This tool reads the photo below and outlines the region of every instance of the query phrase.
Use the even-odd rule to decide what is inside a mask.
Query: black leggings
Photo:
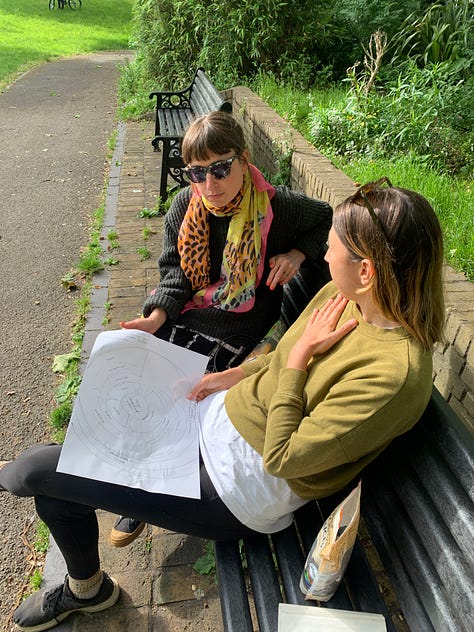
[[[95,509],[102,509],[121,515],[132,516],[140,520],[172,531],[215,540],[230,540],[237,539],[256,533],[238,521],[219,498],[202,463],[200,474],[201,500],[154,493],[56,472],[61,446],[57,445],[39,445],[28,449],[14,461],[0,469],[0,486],[18,496],[34,497],[38,514],[48,527],[65,559],[69,575],[77,579],[85,579],[92,576],[100,567],[98,548],[98,525]]]

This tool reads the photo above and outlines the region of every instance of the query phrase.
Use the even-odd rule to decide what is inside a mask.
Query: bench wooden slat
[[[260,632],[275,632],[278,627],[278,604],[282,601],[282,597],[275,569],[272,553],[267,536],[262,535],[244,539],[244,547],[256,610]]]
[[[238,542],[218,542],[215,546],[218,586],[224,626],[224,632],[253,632],[253,627],[239,549]]]
[[[417,425],[417,429],[424,432],[425,439],[439,451],[463,487],[472,502],[474,502],[474,436],[469,432],[437,390],[433,389],[432,396],[422,420]]]
[[[438,512],[444,516],[444,520],[449,526],[449,530],[456,541],[464,556],[471,559],[471,563],[474,563],[474,552],[471,545],[474,540],[474,525],[473,516],[459,508],[469,506],[469,501],[465,490],[446,463],[442,459],[438,451],[427,451],[409,455],[410,465],[423,482],[423,486],[426,493],[430,497]],[[430,473],[429,477],[423,476],[426,472]]]
[[[271,539],[273,544],[275,554],[282,580],[285,598],[288,603],[297,604],[305,604],[304,596],[299,586],[299,577],[305,561],[302,551],[297,532],[294,524],[286,529],[273,535]]]
[[[395,542],[399,550],[404,552],[405,567],[414,584],[418,586],[418,590],[424,597],[424,601],[434,600],[438,603],[446,602],[446,610],[451,610],[454,617],[457,609],[456,604],[456,586],[461,585],[466,585],[466,577],[462,578],[462,561],[453,546],[454,541],[449,532],[442,524],[437,523],[435,529],[427,529],[427,523],[426,516],[434,515],[429,510],[429,502],[423,502],[418,490],[412,488],[411,507],[399,514],[396,527],[392,531],[392,538],[396,538]],[[409,488],[404,484],[399,491],[400,495]],[[419,502],[417,504],[414,495],[418,495]],[[414,517],[416,511],[420,512],[418,516]]]
[[[423,595],[423,601],[443,608],[446,612],[450,612],[450,620],[456,621],[460,617],[470,616],[465,609],[464,599],[458,588],[472,584],[473,579],[472,570],[466,563],[465,557],[459,549],[446,523],[422,488],[414,484],[411,480],[394,477],[391,481],[395,488],[391,491],[387,489],[388,473],[383,488],[384,497],[375,491],[378,508],[371,505],[366,517],[368,521],[378,510],[383,517],[383,525],[378,525],[377,530],[384,528],[393,543],[389,550],[390,556],[394,554],[394,546],[399,553],[404,567],[403,578],[408,575],[419,593]],[[399,580],[399,589],[402,589],[403,580]],[[369,493],[374,490],[371,486]]]
[[[220,110],[231,112],[231,105],[225,101],[220,93],[208,78],[204,71],[198,70],[195,78],[190,100],[192,109],[196,116],[201,114],[205,114],[209,112]]]
[[[158,114],[160,128],[163,132],[162,136],[179,139],[182,137],[193,118],[191,110],[187,109],[176,109],[174,110],[161,110]],[[159,140],[161,137],[157,137]]]
[[[391,614],[382,596],[382,594],[369,563],[363,547],[357,538],[342,584],[350,595],[351,609],[357,611],[374,613],[383,615],[386,623],[387,632],[396,632],[396,629],[392,622]],[[331,607],[337,607],[333,604],[342,588],[339,588],[332,599],[327,603]]]
[[[409,480],[405,480],[398,491],[400,496],[406,492],[410,495],[411,503],[405,504],[410,521],[428,555],[439,577],[448,590],[454,590],[457,585],[466,585],[474,579],[465,563],[466,557],[457,545],[451,531],[452,525],[446,523],[443,514],[439,514],[439,519],[435,528],[427,529],[426,516],[435,516],[438,511],[429,497],[419,486],[415,485]],[[456,599],[455,593],[451,598]]]
[[[418,618],[422,603],[432,624],[425,629],[474,630],[474,601],[473,597],[474,569],[473,553],[474,531],[472,524],[474,516],[470,485],[473,471],[465,472],[472,460],[472,437],[454,416],[448,405],[434,388],[432,399],[421,420],[414,429],[394,442],[383,455],[367,470],[364,515],[383,562],[390,570],[390,574],[409,624],[415,630],[420,625]],[[415,587],[421,602],[413,606],[413,598],[407,589],[410,585]]]
[[[373,503],[367,511],[366,518],[371,534],[385,568],[389,574],[410,629],[427,631],[439,629],[432,624],[437,622],[440,612],[447,620],[445,630],[460,630],[464,628],[451,627],[451,623],[456,620],[456,614],[450,603],[450,597],[443,586],[429,556],[424,549],[421,541],[414,531],[402,505],[397,503],[396,497],[387,494],[387,499],[383,506],[380,502],[377,515]],[[398,526],[395,531],[389,527],[390,521]]]
[[[183,109],[178,111],[178,113],[180,120],[180,128],[182,131],[181,133],[183,136],[189,126],[192,122],[194,117],[193,116],[193,112],[187,109]]]
[[[413,583],[410,575],[407,571],[401,557],[396,543],[392,540],[380,515],[372,514],[370,510],[374,508],[372,504],[367,509],[365,520],[369,527],[372,539],[379,554],[385,570],[395,590],[405,618],[410,625],[410,629],[431,632],[433,628],[422,599],[418,591],[418,585]]]
[[[202,69],[198,69],[194,80],[194,84],[197,89],[197,94],[207,94],[209,101],[215,103],[219,106],[224,100],[222,96],[210,80],[206,73]]]

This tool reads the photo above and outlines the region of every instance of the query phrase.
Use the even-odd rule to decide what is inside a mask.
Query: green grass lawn
[[[47,0],[0,0],[0,89],[8,84],[20,73],[42,62],[59,57],[96,51],[129,49],[130,32],[133,0],[82,0],[82,8],[74,10],[68,8],[49,10]]]

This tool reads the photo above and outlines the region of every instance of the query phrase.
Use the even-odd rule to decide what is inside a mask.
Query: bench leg
[[[160,193],[161,203],[165,202],[168,196],[168,178],[171,177],[177,184],[181,188],[185,187],[189,183],[185,180],[183,171],[184,165],[181,157],[180,142],[181,141],[166,139],[162,141],[163,145],[162,158],[162,168],[160,182]]]
[[[168,166],[168,161],[170,149],[170,141],[164,139],[163,144],[162,159],[161,171],[160,184],[160,189],[159,193],[160,197],[160,202],[163,203],[166,201],[167,197]]]

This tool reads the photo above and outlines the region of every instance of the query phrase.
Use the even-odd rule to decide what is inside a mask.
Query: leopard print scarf
[[[263,273],[267,238],[273,216],[270,200],[276,192],[255,166],[249,164],[249,169],[245,174],[242,188],[234,199],[227,205],[221,208],[213,207],[209,202],[194,191],[179,232],[178,241],[178,249],[181,259],[181,267],[191,283],[195,295],[182,310],[211,307],[229,311],[244,312],[252,309],[255,299],[255,292]],[[223,256],[220,279],[210,286],[209,272],[210,266],[208,212],[218,216],[231,216]]]

